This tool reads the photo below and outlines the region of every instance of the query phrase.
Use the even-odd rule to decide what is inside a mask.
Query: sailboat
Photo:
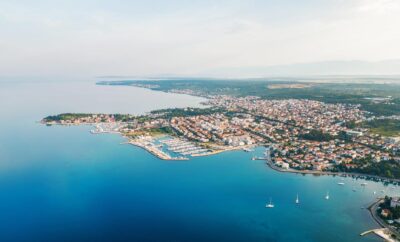
[[[325,197],[326,200],[329,200],[329,191],[328,191]]]
[[[274,208],[274,203],[273,205],[272,201],[270,197],[270,201],[267,205],[266,203],[266,208]]]
[[[298,195],[298,193],[296,197],[295,203],[298,204],[300,203]]]

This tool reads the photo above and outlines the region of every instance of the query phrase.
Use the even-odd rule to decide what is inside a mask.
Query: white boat
[[[368,184],[366,183],[361,183],[361,186],[366,186]]]
[[[271,198],[270,201],[267,205],[266,203],[266,208],[274,208],[274,203],[273,205]]]
[[[325,197],[326,200],[329,200],[329,191],[328,191]]]
[[[342,182],[339,182],[336,184],[340,185],[344,185],[346,183]]]
[[[373,193],[375,196],[376,192],[376,191],[374,191]]]
[[[298,193],[296,197],[295,203],[298,204],[300,203],[298,195]]]

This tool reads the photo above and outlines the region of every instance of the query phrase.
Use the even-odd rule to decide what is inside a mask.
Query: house
[[[285,162],[283,162],[281,166],[283,169],[289,169],[289,164]]]
[[[314,163],[313,164],[313,170],[320,171],[321,171],[323,167],[321,163],[316,162]]]
[[[382,217],[386,218],[390,215],[390,211],[387,209],[382,209],[381,214]]]

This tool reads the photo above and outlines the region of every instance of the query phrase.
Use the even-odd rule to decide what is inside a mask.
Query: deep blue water
[[[142,113],[156,108],[196,106],[201,99],[183,95],[168,94],[130,87],[101,87],[88,83],[0,83],[0,241],[380,241],[374,236],[360,237],[359,233],[377,226],[363,207],[373,201],[373,192],[384,189],[393,194],[399,194],[399,188],[390,189],[378,183],[370,183],[363,190],[359,181],[345,178],[346,186],[338,186],[339,178],[324,176],[318,177],[279,173],[270,169],[261,161],[250,161],[252,154],[241,151],[231,152],[179,162],[162,161],[137,147],[119,144],[125,140],[117,135],[91,135],[89,126],[69,127],[46,127],[36,122],[44,116],[64,112],[103,112]],[[265,204],[271,196],[275,204],[275,209],[266,209]],[[297,192],[301,198],[300,206],[294,203]],[[328,189],[331,196],[330,200],[323,199]]]

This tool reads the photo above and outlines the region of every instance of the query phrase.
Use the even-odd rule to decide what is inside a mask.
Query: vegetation
[[[390,219],[394,220],[395,219],[399,219],[400,217],[400,207],[398,206],[397,206],[394,208],[390,206],[391,202],[393,198],[391,197],[385,196],[384,200],[379,206],[378,212],[379,214],[382,210],[383,209],[388,209],[390,212],[390,214],[388,218],[384,218],[386,219]]]
[[[302,134],[299,135],[299,138],[306,139],[306,140],[319,141],[329,141],[335,139],[335,136],[333,136],[327,133],[323,133],[322,131],[318,130],[312,130],[308,133]]]
[[[115,114],[113,115],[115,120],[115,121],[126,122],[131,122],[135,120],[136,118],[135,116],[127,114]]]
[[[394,178],[399,179],[400,177],[400,164],[392,160],[383,160],[379,162],[373,160],[372,157],[365,157],[367,158],[353,160],[353,164],[357,166],[354,168],[350,168],[343,164],[337,165],[337,170],[341,172],[354,172],[358,173],[374,175],[379,176],[390,178]]]
[[[73,120],[79,118],[83,118],[92,116],[92,114],[82,113],[62,113],[64,114],[60,114],[51,116],[47,116],[47,117],[43,119],[46,122],[58,121],[65,120]]]
[[[386,119],[376,119],[378,120],[366,121],[368,122],[363,122],[360,126],[364,128],[369,128],[372,133],[378,134],[384,136],[396,136],[400,135],[400,120]]]
[[[127,133],[124,135],[134,138],[143,135],[157,136],[164,135],[175,135],[175,134],[171,127],[162,127],[158,128],[152,128],[135,131]]]

